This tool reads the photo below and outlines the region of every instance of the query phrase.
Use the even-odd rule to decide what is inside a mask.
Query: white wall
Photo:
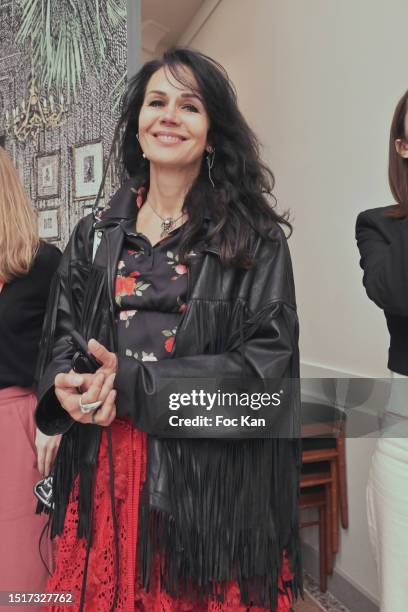
[[[383,313],[367,299],[361,283],[362,276],[354,235],[355,218],[360,210],[392,203],[387,182],[388,131],[395,103],[408,86],[406,75],[406,53],[408,6],[406,0],[223,0],[189,45],[212,56],[225,66],[237,88],[241,108],[264,145],[265,156],[276,176],[276,191],[281,209],[291,208],[295,231],[290,243],[294,266],[301,326],[301,356],[304,373],[312,369],[332,375],[338,371],[365,376],[385,376],[388,341]],[[343,536],[336,568],[353,578],[358,587],[377,598],[377,581],[366,530],[364,492],[373,440],[348,440],[348,455],[351,524],[349,533]]]
[[[128,78],[132,77],[140,67],[142,58],[141,57],[141,0],[127,0],[127,68]]]
[[[211,54],[225,66],[237,87],[241,108],[265,145],[265,156],[275,173],[280,207],[291,209],[294,217],[295,233],[290,243],[294,261],[300,315],[302,360],[357,374],[379,376],[386,374],[387,335],[382,313],[368,301],[362,287],[354,236],[355,217],[360,210],[391,203],[386,176],[388,130],[395,104],[407,87],[405,64],[408,3],[403,0],[223,0],[190,45]]]

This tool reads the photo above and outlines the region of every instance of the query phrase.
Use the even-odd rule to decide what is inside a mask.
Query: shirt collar
[[[102,213],[99,221],[96,222],[95,227],[103,227],[107,225],[114,224],[123,220],[135,219],[137,215],[137,208],[136,204],[137,194],[137,183],[135,179],[131,178],[126,181],[114,195],[111,199],[107,208]]]
[[[107,208],[102,213],[100,218],[95,224],[96,229],[112,225],[116,225],[125,222],[127,228],[131,227],[125,221],[135,221],[137,214],[137,193],[140,186],[135,178],[129,178],[112,197]],[[206,250],[217,253],[219,250],[219,236],[215,236],[207,246]],[[204,212],[204,220],[210,224],[213,224],[213,216],[208,206],[206,206]]]

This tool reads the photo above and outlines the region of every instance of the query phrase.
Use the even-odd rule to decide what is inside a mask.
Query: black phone
[[[75,330],[70,331],[72,343],[77,350],[72,360],[72,367],[75,372],[80,373],[93,373],[103,365],[98,362],[94,356],[88,351],[87,341]]]

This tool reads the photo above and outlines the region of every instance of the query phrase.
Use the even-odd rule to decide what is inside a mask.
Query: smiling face
[[[209,126],[209,119],[203,103],[196,91],[197,85],[193,74],[187,67],[179,67],[183,79],[190,83],[194,91],[176,81],[169,71],[163,66],[153,74],[147,85],[144,99],[139,116],[139,139],[140,145],[146,157],[153,164],[178,168],[189,168],[198,174],[201,163],[202,157],[208,144],[207,137]]]

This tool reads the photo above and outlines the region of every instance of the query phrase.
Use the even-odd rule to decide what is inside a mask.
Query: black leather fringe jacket
[[[161,379],[212,378],[299,379],[298,327],[291,262],[285,238],[281,229],[276,225],[267,240],[254,234],[252,250],[256,263],[249,271],[221,266],[216,242],[202,247],[189,267],[188,307],[179,324],[172,358],[159,362],[142,362],[121,357],[115,383],[117,390],[117,416],[130,416],[135,426],[148,433],[148,469],[139,507],[138,565],[143,585],[148,589],[152,559],[158,552],[161,557],[162,587],[174,596],[183,595],[202,598],[210,595],[222,599],[224,585],[232,579],[238,582],[243,603],[274,610],[277,604],[279,571],[284,549],[287,554],[295,578],[287,585],[295,596],[302,590],[298,516],[298,487],[300,463],[300,404],[298,386],[294,384],[290,399],[282,408],[269,407],[271,414],[276,412],[273,430],[265,434],[265,428],[242,428],[233,435],[225,428],[177,429],[177,438],[168,437],[168,408],[159,392]],[[53,382],[57,373],[69,371],[74,350],[69,341],[69,330],[75,328],[87,339],[96,338],[112,351],[117,350],[113,283],[124,237],[121,222],[135,217],[135,197],[130,180],[115,194],[108,209],[96,226],[91,215],[81,220],[73,232],[52,287],[44,328],[39,365],[39,402],[36,414],[37,426],[46,434],[64,433],[54,468],[54,504],[51,537],[62,532],[68,500],[75,479],[79,474],[79,510],[78,537],[86,537],[91,547],[92,491],[101,427],[75,423],[55,398]],[[92,263],[93,234],[103,229],[102,241]]]

